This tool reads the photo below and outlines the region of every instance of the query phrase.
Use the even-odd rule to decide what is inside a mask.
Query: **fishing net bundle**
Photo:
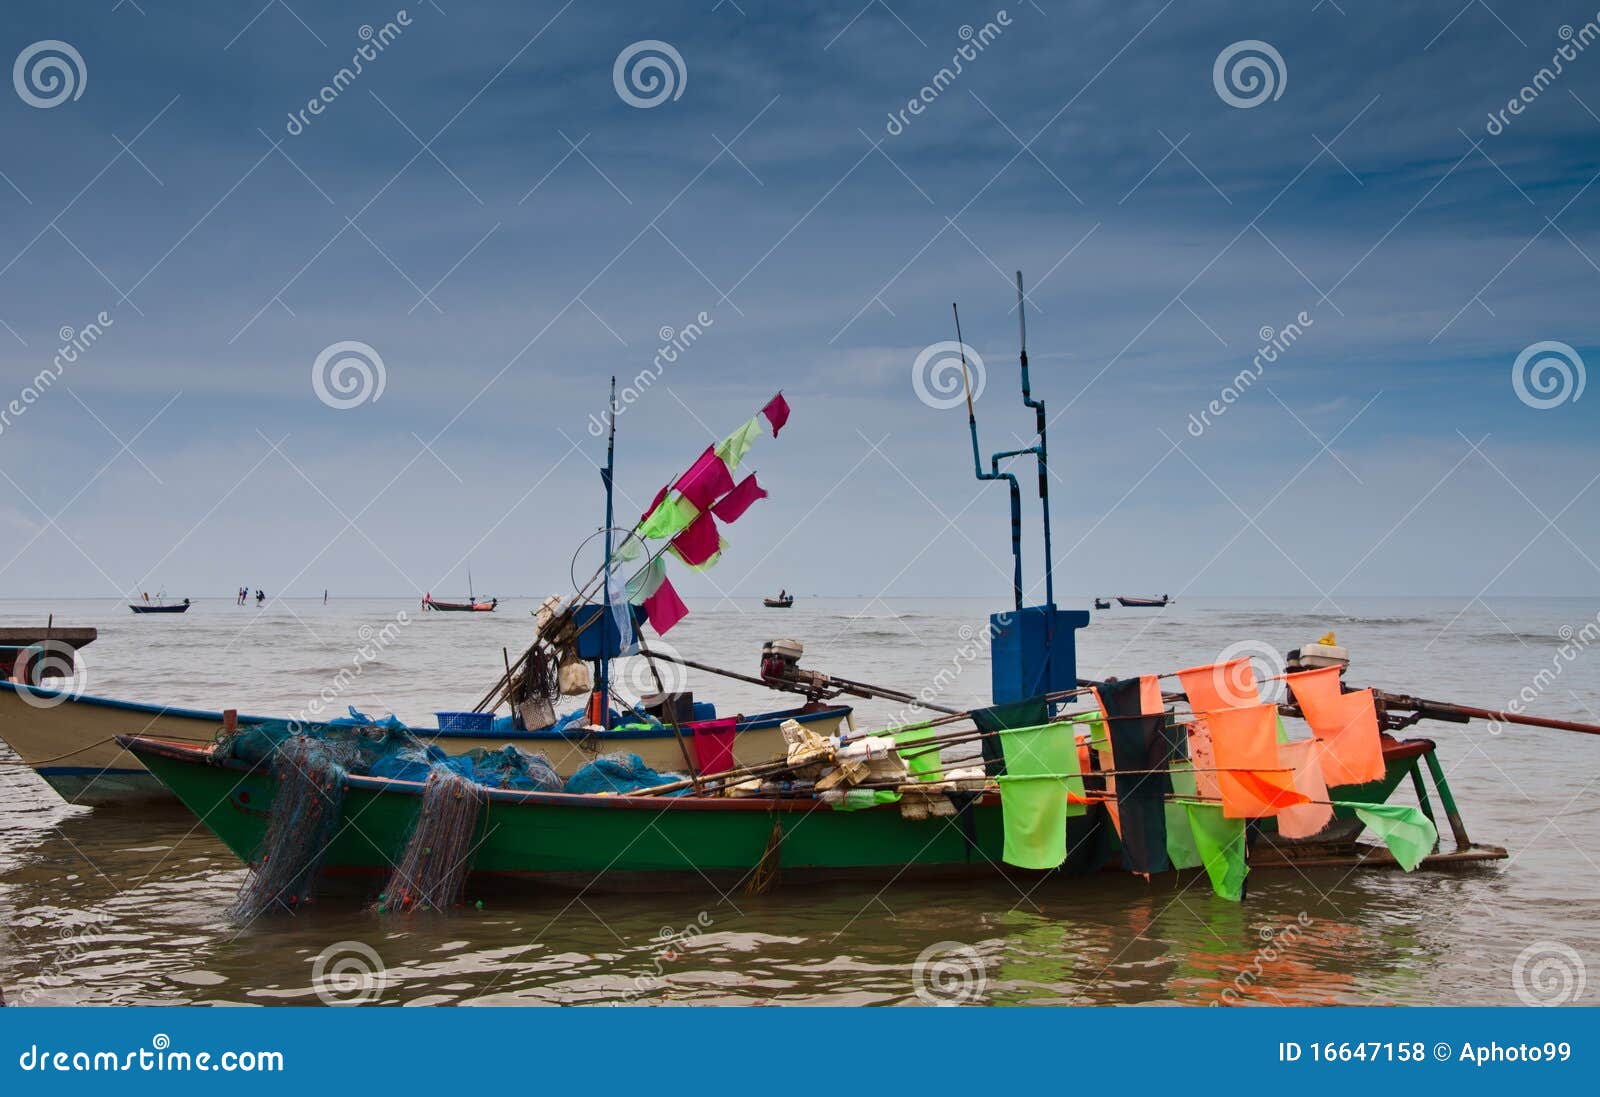
[[[325,852],[338,833],[349,767],[358,754],[349,743],[295,736],[275,746],[271,760],[278,787],[269,812],[268,826],[246,880],[228,913],[233,919],[245,923],[276,906],[291,910],[310,897],[311,884]]]
[[[637,753],[619,752],[600,756],[581,768],[566,780],[565,791],[584,795],[607,794],[620,795],[685,779],[685,775],[672,773],[663,774],[648,767]],[[684,789],[670,795],[682,795],[689,790]]]
[[[445,910],[459,903],[470,866],[473,836],[478,826],[483,798],[480,786],[448,768],[438,767],[429,775],[424,788],[417,819],[400,861],[396,864],[378,904],[378,911],[406,912],[417,909]]]

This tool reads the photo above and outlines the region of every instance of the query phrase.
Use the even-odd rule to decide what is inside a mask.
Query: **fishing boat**
[[[0,738],[68,802],[89,805],[171,796],[167,789],[114,740],[117,734],[136,733],[178,744],[206,745],[231,721],[226,712],[105,698],[0,680]],[[563,729],[519,730],[503,717],[496,726],[480,730],[409,728],[416,737],[454,754],[480,748],[494,750],[509,743],[544,754],[563,778],[595,758],[613,752],[637,753],[649,766],[663,771],[683,768],[677,737],[670,728],[644,725],[642,719],[631,726],[602,729],[574,725]],[[809,701],[801,706],[740,716],[735,729],[734,752],[739,760],[759,761],[782,751],[781,725],[791,718],[827,737],[848,729],[853,713],[849,706]],[[241,726],[291,718],[238,714],[231,719]],[[681,728],[690,739],[700,721],[690,721]],[[715,718],[715,709],[701,703],[706,719]]]
[[[763,603],[766,608],[790,608],[794,605],[795,599],[793,595],[789,594],[782,594],[777,598],[768,597],[763,599]]]
[[[131,611],[136,614],[174,614],[186,612],[190,608],[191,602],[187,597],[180,603],[167,603],[159,597],[156,602],[134,603],[128,604]]]
[[[1160,598],[1125,596],[1118,596],[1117,601],[1123,608],[1159,608],[1170,604],[1173,600],[1167,595],[1163,594]]]
[[[1093,605],[1096,610],[1103,610],[1111,608],[1111,604],[1110,600],[1098,598],[1093,599]]]
[[[493,598],[487,602],[471,599],[466,602],[456,602],[435,600],[428,593],[422,601],[422,608],[426,611],[469,612],[492,612],[497,608],[498,598]]]

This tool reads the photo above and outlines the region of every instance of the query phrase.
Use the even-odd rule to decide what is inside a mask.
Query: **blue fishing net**
[[[627,751],[602,756],[582,767],[567,780],[565,790],[570,793],[593,795],[603,793],[624,794],[685,779],[684,775],[673,773],[660,773],[645,765],[639,755]],[[684,789],[666,795],[682,795],[690,790]]]

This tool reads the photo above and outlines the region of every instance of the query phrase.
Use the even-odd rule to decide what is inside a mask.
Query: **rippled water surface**
[[[69,807],[9,753],[0,749],[0,982],[10,1003],[317,1003],[317,989],[391,1003],[918,1003],[917,991],[991,1004],[1180,1002],[1319,1003],[1515,1003],[1526,997],[1600,1001],[1600,914],[1600,737],[1517,727],[1495,735],[1479,725],[1421,725],[1434,738],[1474,840],[1507,846],[1512,859],[1468,872],[1257,872],[1246,904],[1220,902],[1205,888],[1114,875],[1019,886],[1008,882],[814,887],[724,896],[708,887],[675,894],[469,891],[469,905],[444,915],[380,916],[334,894],[296,915],[266,916],[241,929],[223,915],[244,874],[238,862],[184,811]],[[102,635],[84,654],[87,693],[135,700],[286,715],[306,707],[378,629],[409,615],[338,702],[424,724],[436,709],[470,708],[531,633],[530,599],[503,601],[496,615],[419,615],[402,601],[285,602],[262,611],[204,600],[183,616],[138,618],[107,602],[0,603],[0,624],[92,624]],[[1239,640],[1287,650],[1334,628],[1355,657],[1351,681],[1498,708],[1548,670],[1531,711],[1600,723],[1600,650],[1560,657],[1561,638],[1595,620],[1600,600],[1503,600],[1466,609],[1451,600],[1345,600],[1338,615],[1294,600],[1191,600],[1160,611],[1106,610],[1080,638],[1080,673],[1129,675],[1206,662]],[[808,666],[913,690],[941,681],[939,703],[963,705],[987,700],[986,602],[942,599],[872,602],[803,598],[787,613],[748,603],[699,607],[670,637],[685,656],[754,673],[761,640],[780,635],[804,639]],[[731,712],[785,707],[785,698],[694,671],[688,686]],[[858,727],[889,718],[892,705],[859,703]],[[340,982],[344,969],[383,974]]]

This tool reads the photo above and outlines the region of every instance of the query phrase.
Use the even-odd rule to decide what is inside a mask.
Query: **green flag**
[[[1002,860],[1008,864],[1031,869],[1051,869],[1059,867],[1066,860],[1067,792],[1065,779],[1048,775],[1022,775],[1008,774],[996,778],[1000,787],[1002,805],[1003,842]]]
[[[911,776],[920,781],[938,781],[943,779],[943,773],[940,752],[927,745],[927,741],[935,737],[935,730],[926,724],[892,730],[889,734],[895,742]],[[927,752],[915,757],[905,757],[913,748]]]
[[[1241,900],[1248,869],[1246,862],[1245,821],[1225,818],[1220,804],[1185,801],[1184,806],[1197,851],[1212,883],[1214,891],[1219,897],[1237,902]]]
[[[627,602],[636,605],[642,603],[653,595],[666,578],[665,561],[658,557],[648,563],[626,582],[625,595]]]
[[[674,537],[688,527],[699,515],[699,509],[678,491],[670,491],[642,522],[637,531],[637,536],[655,539],[664,539]]]
[[[839,801],[830,804],[833,810],[842,811],[854,811],[900,801],[901,793],[895,790],[881,789],[850,789],[845,791],[843,798]]]
[[[1405,871],[1410,872],[1433,851],[1438,839],[1436,827],[1419,808],[1402,805],[1381,804],[1337,803],[1334,806],[1353,809],[1359,818],[1380,836],[1391,853]]]
[[[754,417],[738,428],[714,447],[714,451],[729,469],[730,474],[734,472],[761,432],[759,417]]]
[[[1166,823],[1166,847],[1173,869],[1187,869],[1201,867],[1203,862],[1197,847],[1185,806],[1181,803],[1169,801],[1164,804]]]

